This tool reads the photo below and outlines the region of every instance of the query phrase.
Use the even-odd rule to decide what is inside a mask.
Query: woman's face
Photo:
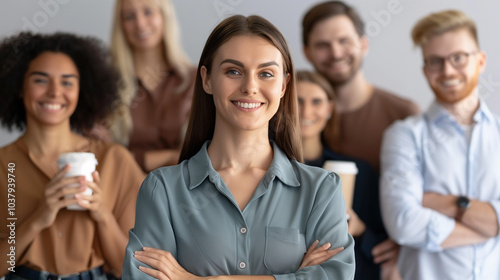
[[[318,85],[314,83],[305,81],[297,82],[297,93],[299,101],[299,106],[301,130],[302,138],[316,137],[320,137],[321,133],[325,127],[333,111],[333,102],[329,100],[325,91]]]
[[[27,123],[37,123],[40,125],[56,125],[67,122],[69,124],[70,117],[74,112],[77,106],[79,94],[79,71],[71,58],[67,54],[52,52],[44,52],[32,60],[25,75],[23,87],[23,100],[27,115]]]
[[[205,66],[201,68],[204,89],[208,94],[212,94],[216,109],[216,126],[224,126],[224,129],[249,130],[262,129],[267,130],[269,121],[278,110],[281,97],[285,94],[286,85],[288,78],[284,73],[283,60],[282,55],[278,49],[266,40],[260,37],[252,35],[240,35],[232,38],[222,45],[217,51],[211,66],[211,74],[207,73]]]
[[[163,41],[164,21],[162,13],[158,4],[153,0],[122,0],[121,21],[125,36],[132,49],[136,51],[147,50],[158,47]]]

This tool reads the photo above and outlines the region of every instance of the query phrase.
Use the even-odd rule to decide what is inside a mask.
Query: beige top
[[[96,225],[87,211],[72,211],[64,208],[60,210],[53,224],[39,233],[25,252],[16,252],[16,266],[24,265],[34,269],[46,271],[57,274],[65,274],[83,271],[105,264],[98,238]],[[101,178],[102,197],[104,202],[111,210],[122,230],[128,235],[128,230],[133,227],[137,194],[145,175],[134,160],[131,154],[123,147],[117,144],[103,142],[89,139],[88,144],[74,152],[91,152],[95,154],[98,161],[97,169]],[[0,238],[6,238],[9,234],[7,215],[7,195],[8,167],[10,162],[16,164],[13,173],[15,177],[15,209],[16,225],[22,224],[25,219],[31,215],[44,195],[45,187],[58,170],[56,161],[53,166],[37,166],[27,147],[21,139],[0,149],[0,181],[3,185],[0,195],[1,206],[0,215]]]
[[[372,96],[366,104],[357,110],[340,114],[339,119],[339,134],[338,147],[334,150],[342,154],[362,159],[368,162],[378,171],[380,167],[379,161],[382,136],[385,129],[395,121],[419,113],[419,107],[411,101],[397,96],[375,87]]]

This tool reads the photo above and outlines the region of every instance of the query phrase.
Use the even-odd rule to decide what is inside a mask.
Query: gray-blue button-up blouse
[[[274,155],[271,165],[245,208],[241,211],[232,194],[212,164],[207,152],[208,140],[195,156],[175,166],[164,167],[151,172],[143,183],[138,195],[135,225],[130,231],[123,270],[123,279],[153,279],[138,269],[138,265],[147,266],[133,257],[134,252],[147,246],[171,252],[183,268],[197,276],[234,275],[273,275],[277,279],[353,279],[355,267],[353,238],[348,234],[344,203],[339,176],[319,168],[307,166],[289,158],[273,143]],[[330,242],[333,248],[344,247],[345,249],[322,264],[298,269],[307,249],[316,239],[322,244]]]

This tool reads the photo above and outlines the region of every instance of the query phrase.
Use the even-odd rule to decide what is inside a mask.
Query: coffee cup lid
[[[339,161],[329,160],[325,162],[323,166],[324,169],[338,173],[345,174],[357,174],[358,172],[355,162],[349,161]]]
[[[90,162],[96,165],[98,164],[94,154],[93,153],[83,152],[73,152],[69,153],[64,153],[60,155],[58,161],[57,161],[59,168],[69,163],[80,162],[84,161],[86,162]]]

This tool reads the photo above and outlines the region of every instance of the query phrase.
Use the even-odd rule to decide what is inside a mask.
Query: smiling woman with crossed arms
[[[302,159],[294,71],[288,47],[281,33],[268,21],[258,16],[233,16],[220,23],[208,38],[199,63],[189,126],[181,154],[180,165],[161,168],[149,174],[142,186],[138,196],[135,228],[130,231],[124,266],[123,279],[297,279],[352,279],[354,274],[353,238],[348,234],[344,202],[339,178],[336,174],[300,163]]]

